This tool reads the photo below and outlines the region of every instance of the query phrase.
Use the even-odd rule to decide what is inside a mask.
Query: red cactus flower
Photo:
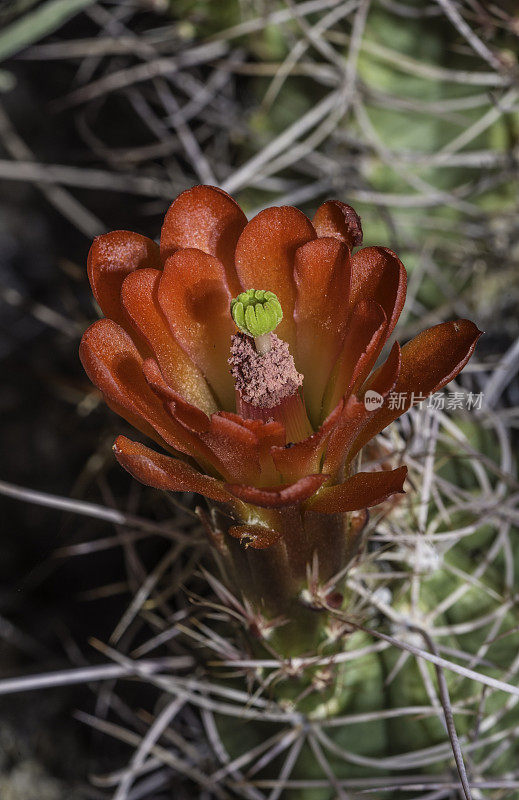
[[[413,397],[437,391],[457,375],[470,358],[480,333],[468,319],[443,323],[421,333],[402,348],[395,342],[386,361],[372,374],[373,367],[402,310],[406,289],[406,271],[394,252],[379,246],[352,251],[363,242],[360,219],[351,207],[333,200],[320,205],[312,221],[293,207],[268,208],[249,221],[230,195],[214,187],[198,186],[181,194],[167,211],[159,245],[139,234],[119,230],[96,238],[89,253],[88,272],[93,293],[106,318],[95,322],[83,335],[80,352],[84,368],[112,409],[160,446],[162,453],[119,435],[114,447],[116,458],[136,478],[146,484],[171,491],[192,491],[208,497],[220,511],[211,528],[224,527],[213,540],[240,562],[241,583],[265,605],[264,593],[249,554],[243,561],[244,544],[256,551],[269,550],[271,569],[288,576],[296,592],[317,553],[321,579],[327,580],[351,558],[358,532],[352,520],[345,529],[343,513],[367,508],[402,490],[407,469],[352,474],[352,465],[361,448],[411,405]],[[257,353],[251,340],[238,332],[230,312],[231,298],[253,287],[275,293],[282,310],[282,321],[267,342],[268,354]],[[391,391],[406,399],[397,409],[387,401]],[[380,405],[365,403],[367,392],[375,393]]]

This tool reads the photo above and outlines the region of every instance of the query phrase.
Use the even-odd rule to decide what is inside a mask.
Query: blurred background
[[[410,275],[408,302],[398,332],[402,342],[427,325],[455,317],[473,318],[485,333],[467,379],[505,423],[506,433],[516,442],[519,413],[519,199],[519,9],[513,0],[119,0],[5,0],[0,5],[0,285],[1,432],[0,678],[109,662],[98,642],[110,639],[148,564],[156,564],[166,550],[164,539],[135,525],[130,530],[113,512],[161,522],[174,518],[180,530],[192,531],[193,498],[185,497],[187,510],[133,482],[114,464],[110,449],[115,434],[126,427],[108,411],[82,371],[77,354],[81,332],[97,315],[86,277],[86,258],[93,236],[119,227],[157,238],[165,210],[179,192],[197,183],[217,184],[235,196],[249,216],[269,204],[293,204],[310,214],[323,200],[335,198],[353,205],[362,216],[366,244],[386,245],[398,252]],[[106,741],[83,715],[98,712],[107,698],[85,679],[77,685],[7,695],[0,702],[0,797],[6,800],[72,800],[112,796],[97,776],[118,764],[118,737]],[[178,586],[194,557],[185,553],[179,563]],[[120,719],[130,718],[135,706],[118,699]],[[171,797],[151,789],[138,797]],[[175,797],[194,796],[181,784]]]

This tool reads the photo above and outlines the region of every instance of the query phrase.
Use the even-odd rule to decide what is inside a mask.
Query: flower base
[[[367,519],[367,513],[324,515],[308,511],[303,517],[296,509],[285,508],[281,511],[269,511],[269,522],[282,531],[274,542],[258,540],[260,525],[248,525],[220,505],[214,504],[209,515],[198,510],[213,545],[217,545],[219,566],[223,581],[237,605],[241,607],[253,650],[258,654],[258,648],[281,659],[331,652],[336,645],[339,627],[329,612],[343,605],[345,573],[362,546],[362,535]],[[266,510],[248,508],[251,516]]]

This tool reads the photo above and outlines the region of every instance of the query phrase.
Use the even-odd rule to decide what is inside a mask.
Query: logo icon
[[[365,392],[364,400],[364,404],[367,411],[373,411],[382,406],[383,402],[383,396],[377,392],[373,390],[369,390]]]

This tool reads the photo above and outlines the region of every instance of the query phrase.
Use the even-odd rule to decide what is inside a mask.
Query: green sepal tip
[[[250,289],[241,293],[231,301],[231,314],[236,325],[244,333],[255,338],[269,333],[274,330],[283,318],[283,312],[277,296],[271,291]]]

